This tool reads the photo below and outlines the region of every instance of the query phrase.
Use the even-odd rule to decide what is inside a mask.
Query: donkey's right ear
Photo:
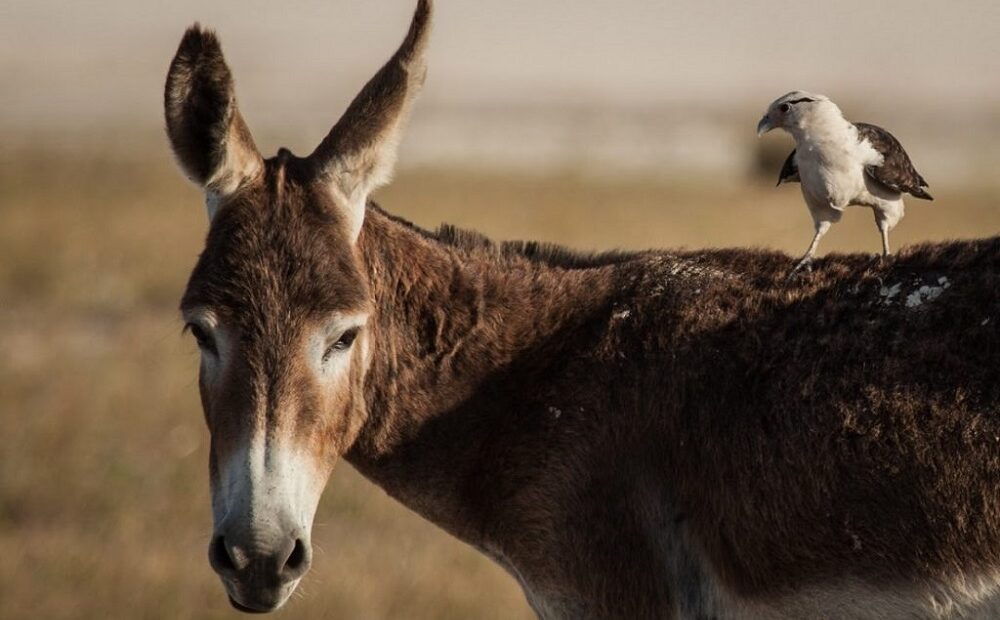
[[[187,30],[171,63],[166,82],[164,101],[167,132],[174,152],[185,173],[205,190],[210,220],[221,200],[236,191],[245,181],[257,177],[263,169],[263,161],[248,129],[238,110],[231,73],[225,61],[216,35],[196,24]]]

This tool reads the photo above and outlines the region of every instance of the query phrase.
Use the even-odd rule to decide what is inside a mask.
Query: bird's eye
[[[203,327],[196,323],[187,323],[186,328],[196,340],[198,346],[203,350],[215,354],[216,352],[216,348],[213,339]]]
[[[783,103],[779,106],[779,110],[783,113],[787,113],[790,109],[790,105],[787,103]]]
[[[345,351],[350,348],[360,331],[360,327],[355,327],[344,331],[336,341],[329,345],[323,356],[322,361],[327,362],[331,356],[338,352]]]

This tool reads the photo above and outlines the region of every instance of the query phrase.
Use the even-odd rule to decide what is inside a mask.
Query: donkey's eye
[[[323,361],[325,362],[335,353],[349,349],[355,340],[361,328],[355,327],[347,330],[334,342],[328,347],[323,356]]]
[[[195,323],[189,323],[185,326],[195,339],[199,348],[212,353],[216,353],[215,343],[203,327]]]

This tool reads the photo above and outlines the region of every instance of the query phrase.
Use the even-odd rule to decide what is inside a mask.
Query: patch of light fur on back
[[[694,259],[683,258],[671,255],[651,256],[649,260],[651,265],[663,268],[668,276],[685,280],[696,280],[705,278],[735,281],[740,279],[739,274],[710,265],[703,264]],[[667,282],[655,284],[650,292],[654,295],[664,295],[667,290]]]
[[[731,280],[739,280],[739,275],[730,271],[713,266],[700,263],[697,259],[683,258],[671,255],[650,257],[650,262],[654,265],[663,265],[671,276],[683,278],[691,278],[704,277]]]
[[[889,306],[900,303],[910,310],[916,310],[928,303],[935,301],[948,289],[952,286],[951,281],[945,276],[939,276],[936,281],[926,282],[916,279],[907,283],[899,282],[884,285],[879,289],[880,305]],[[904,284],[908,285],[908,289],[904,290]]]
[[[923,285],[906,297],[906,306],[909,308],[915,308],[920,306],[924,303],[933,301],[939,297],[950,284],[945,277],[939,279],[940,286]]]

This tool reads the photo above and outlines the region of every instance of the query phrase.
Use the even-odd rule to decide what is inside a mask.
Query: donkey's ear
[[[429,35],[432,9],[432,0],[419,0],[408,34],[399,49],[359,93],[327,136],[309,157],[316,167],[320,176],[328,185],[339,208],[344,209],[350,239],[356,240],[362,226],[367,200],[373,190],[390,180],[403,127],[426,75],[425,50]]]
[[[263,168],[263,162],[237,106],[231,73],[225,62],[216,34],[196,24],[186,31],[168,71],[164,99],[167,132],[175,155],[186,174],[205,189],[210,219],[221,199],[232,193],[245,181],[258,175]]]

